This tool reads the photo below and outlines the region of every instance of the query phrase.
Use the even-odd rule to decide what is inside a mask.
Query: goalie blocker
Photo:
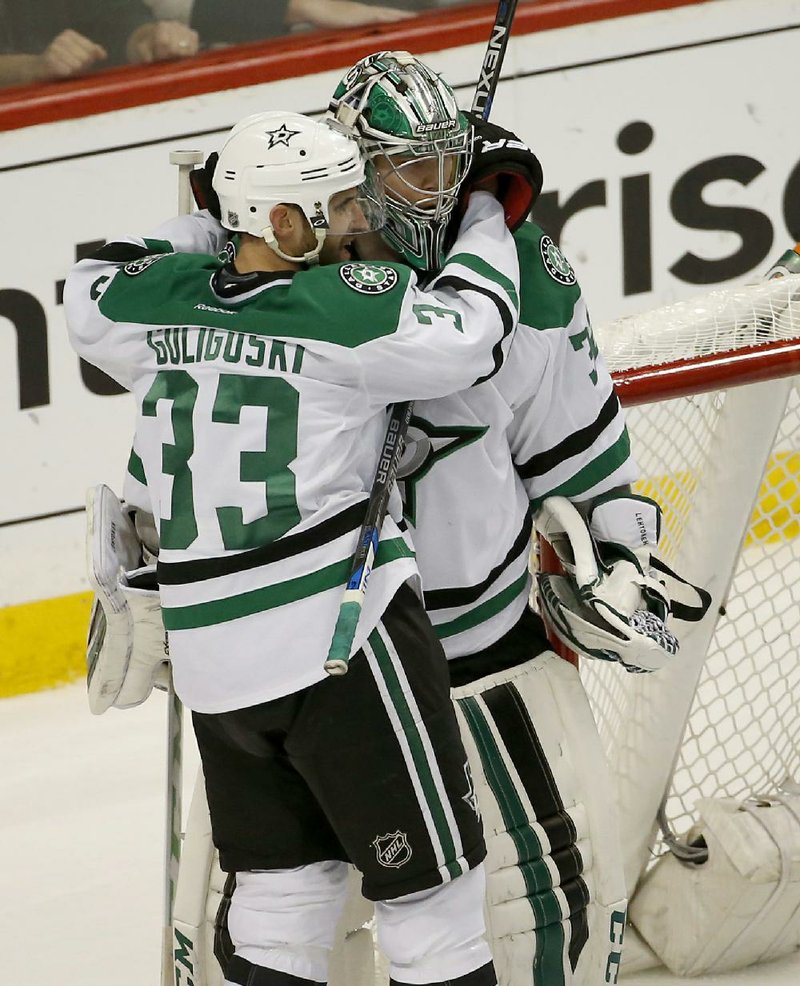
[[[154,565],[144,565],[143,546],[132,519],[132,513],[106,485],[98,485],[87,492],[87,560],[88,580],[95,594],[90,621],[87,645],[87,680],[90,711],[98,716],[112,706],[122,709],[138,706],[148,698],[154,686],[166,689],[169,681],[168,648],[162,617]]]

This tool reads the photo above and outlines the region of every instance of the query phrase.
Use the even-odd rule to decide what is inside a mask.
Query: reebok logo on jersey
[[[342,279],[347,286],[360,293],[372,295],[384,293],[392,289],[398,281],[398,274],[393,268],[381,265],[358,263],[348,263],[341,266],[339,272]]]
[[[153,264],[169,254],[156,254],[143,257],[139,259],[132,261],[125,265],[123,269],[126,274],[130,276],[135,276],[143,272]]]
[[[412,851],[404,832],[397,831],[376,838],[371,844],[375,849],[377,860],[380,865],[391,868],[399,868],[411,859]]]
[[[551,237],[544,235],[540,242],[540,250],[545,267],[549,275],[557,282],[563,285],[570,285],[576,283],[576,276],[571,266]]]

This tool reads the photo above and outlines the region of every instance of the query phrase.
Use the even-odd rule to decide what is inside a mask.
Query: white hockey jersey
[[[473,654],[498,640],[520,618],[532,587],[528,566],[532,512],[547,495],[559,494],[580,502],[638,477],[622,412],[608,372],[593,340],[587,309],[572,268],[549,237],[534,223],[526,223],[514,234],[520,261],[521,295],[520,322],[505,365],[489,382],[442,399],[417,401],[399,474],[404,503],[422,577],[426,607],[449,658]]]
[[[109,244],[94,258],[79,262],[67,279],[64,301],[71,341],[79,354],[134,392],[137,408],[135,444],[161,539],[158,574],[176,691],[188,707],[203,712],[222,712],[267,701],[325,678],[323,667],[385,429],[387,403],[443,395],[494,375],[502,364],[518,315],[518,260],[499,205],[486,193],[473,196],[454,249],[434,289],[419,290],[414,273],[401,265],[354,262],[303,271],[235,275],[215,256],[173,252],[170,241],[136,239]],[[395,518],[387,519],[353,649],[360,647],[400,584],[417,572],[412,554],[399,529]],[[203,221],[192,215],[173,222],[174,239],[187,249],[180,229]]]

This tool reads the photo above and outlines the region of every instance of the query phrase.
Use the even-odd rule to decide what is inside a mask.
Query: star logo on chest
[[[364,266],[360,273],[361,279],[367,283],[375,283],[383,276],[380,270]]]
[[[288,128],[284,123],[278,128],[271,131],[265,131],[265,135],[269,138],[268,150],[278,146],[284,146],[288,147],[291,138],[299,134],[301,131],[294,131]]]
[[[488,426],[435,426],[423,418],[412,415],[405,440],[405,448],[398,467],[397,483],[403,502],[404,515],[409,523],[416,527],[417,499],[417,486],[439,461],[480,439],[488,430]]]

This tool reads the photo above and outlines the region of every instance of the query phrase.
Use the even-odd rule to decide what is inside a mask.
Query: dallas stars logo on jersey
[[[544,265],[549,275],[560,284],[569,285],[576,283],[576,276],[571,266],[551,237],[544,235],[540,242],[540,249]]]
[[[142,273],[155,263],[167,256],[168,254],[161,253],[149,255],[127,263],[123,269],[126,274],[132,277]]]
[[[420,417],[412,416],[407,433],[403,455],[398,466],[397,483],[403,502],[403,513],[409,522],[416,527],[416,487],[438,461],[469,445],[478,440],[488,431],[488,426],[461,426],[437,427]]]
[[[398,274],[393,268],[381,265],[358,263],[348,263],[341,266],[339,273],[342,279],[350,288],[358,292],[372,295],[386,292],[392,289],[398,281]]]

